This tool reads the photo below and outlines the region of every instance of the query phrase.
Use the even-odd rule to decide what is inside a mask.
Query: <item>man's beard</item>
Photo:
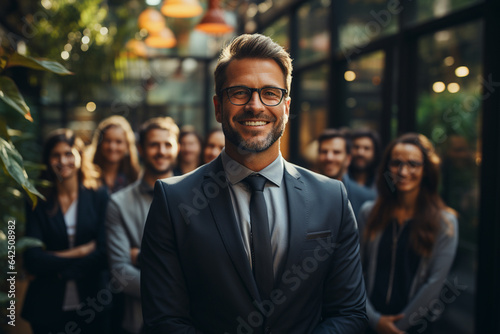
[[[158,169],[150,162],[146,160],[144,160],[144,165],[145,169],[147,169],[150,174],[157,175],[161,175],[166,174],[173,170],[174,166],[173,162],[172,164],[171,162],[166,168],[162,170]]]
[[[350,166],[349,165],[350,170],[358,172],[366,172],[372,169],[374,164],[374,161],[368,161],[364,158],[355,158],[357,159],[352,159]],[[356,160],[361,160],[365,162],[364,166],[361,166],[357,165]]]
[[[248,152],[257,153],[265,151],[275,143],[283,134],[286,124],[284,120],[285,116],[279,118],[263,117],[256,118],[258,120],[276,122],[274,126],[265,139],[261,140],[244,140],[241,135],[229,124],[229,120],[225,116],[223,111],[222,113],[222,128],[226,139],[240,149]],[[234,121],[242,120],[250,117],[255,119],[253,112],[246,112],[239,116],[235,117]]]

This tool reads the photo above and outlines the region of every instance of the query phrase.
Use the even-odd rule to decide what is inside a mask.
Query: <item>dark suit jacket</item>
[[[27,249],[24,254],[24,265],[29,274],[34,275],[35,279],[31,281],[26,295],[22,312],[22,317],[29,321],[40,325],[49,324],[56,319],[61,319],[62,306],[67,280],[76,280],[80,301],[85,303],[87,297],[96,298],[98,290],[104,287],[103,271],[106,267],[105,244],[105,232],[104,219],[108,196],[104,188],[95,191],[80,187],[78,198],[75,246],[81,245],[96,239],[96,250],[83,258],[63,258],[48,253],[69,248],[67,231],[63,214],[60,208],[52,215],[54,202],[49,200],[48,202],[40,201],[34,211],[28,207],[26,217],[26,236],[36,238],[45,243],[45,249],[38,247]],[[90,315],[82,314],[82,319],[88,319]],[[88,310],[82,309],[82,313]]]
[[[148,333],[281,333],[285,334],[328,333],[362,333],[366,324],[365,293],[358,251],[358,237],[353,215],[342,183],[285,162],[285,181],[289,210],[289,247],[272,294],[268,300],[261,300],[244,249],[221,162],[221,157],[185,176],[156,181],[154,198],[146,223],[141,252],[141,289],[144,321]]]
[[[356,219],[358,221],[358,216],[361,208],[364,203],[368,201],[374,200],[376,198],[376,194],[375,190],[364,187],[360,185],[356,182],[349,178],[348,174],[345,174],[342,180],[346,188],[348,198],[351,203]]]

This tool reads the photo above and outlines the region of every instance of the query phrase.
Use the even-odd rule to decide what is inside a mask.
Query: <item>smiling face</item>
[[[150,129],[146,135],[143,147],[139,146],[139,151],[144,161],[145,169],[147,173],[159,176],[169,173],[173,168],[178,152],[178,146],[176,137],[170,134],[168,130],[160,129]]]
[[[216,131],[212,133],[211,133],[206,142],[203,155],[204,163],[207,163],[215,159],[220,153],[224,147],[224,142],[225,140],[224,135],[222,131]]]
[[[424,173],[423,162],[424,158],[422,152],[416,145],[405,143],[397,143],[392,150],[389,165],[389,169],[394,185],[399,193],[419,193]]]
[[[344,138],[336,137],[323,140],[319,146],[318,163],[320,171],[323,175],[340,180],[341,180],[347,169],[351,160],[350,156],[346,150],[346,143]]]
[[[217,121],[222,124],[225,137],[226,151],[233,156],[242,156],[251,152],[257,153],[264,152],[276,157],[279,153],[280,138],[288,121],[290,100],[285,97],[281,103],[273,107],[266,106],[261,101],[257,92],[253,92],[250,101],[246,104],[241,106],[233,105],[229,100],[227,95],[224,91],[221,96],[214,96],[214,102]],[[223,87],[244,86],[251,88],[276,87],[285,88],[284,76],[282,70],[274,60],[266,59],[245,58],[233,60],[226,69],[226,81]]]
[[[196,135],[192,133],[187,133],[189,134],[184,135],[180,141],[179,146],[179,155],[180,161],[187,163],[198,163],[202,148],[200,143]]]
[[[49,163],[50,167],[55,175],[57,180],[62,181],[77,177],[77,173],[81,165],[81,157],[77,150],[65,142],[58,142],[50,152],[49,157]]]
[[[105,161],[112,164],[119,163],[126,155],[128,153],[127,140],[125,132],[121,127],[117,126],[112,126],[105,130],[103,134],[101,146],[101,152],[103,157]]]

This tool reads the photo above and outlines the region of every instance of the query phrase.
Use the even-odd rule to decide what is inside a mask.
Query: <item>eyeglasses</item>
[[[244,86],[234,86],[223,89],[222,92],[226,92],[230,102],[234,105],[238,105],[239,106],[247,104],[250,100],[254,92],[258,92],[260,100],[264,105],[269,106],[276,106],[280,104],[284,96],[288,93],[286,89],[275,87],[251,88]]]
[[[419,168],[423,166],[423,162],[412,160],[405,161],[397,160],[390,160],[388,164],[389,170],[393,172],[396,172],[400,170],[405,166],[407,166],[409,171],[409,172],[414,173]]]

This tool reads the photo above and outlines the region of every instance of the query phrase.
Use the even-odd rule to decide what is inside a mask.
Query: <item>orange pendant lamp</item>
[[[147,8],[139,15],[138,19],[138,23],[139,29],[145,29],[151,34],[156,34],[160,32],[166,26],[164,17],[159,11],[152,8]]]
[[[150,34],[145,40],[145,44],[150,47],[153,48],[173,48],[177,43],[177,41],[173,33],[169,28],[165,26],[164,30],[163,28],[159,33],[154,34]]]
[[[126,43],[125,48],[129,53],[131,55],[141,57],[147,57],[147,48],[144,42],[136,39],[131,39]]]
[[[199,15],[204,11],[198,0],[165,0],[161,8],[161,12],[168,17],[183,18],[188,18],[195,17]]]
[[[224,12],[219,6],[219,0],[209,0],[209,7],[205,15],[200,22],[196,27],[197,30],[210,34],[223,34],[228,33],[234,30],[234,29],[231,25],[227,24],[224,18]]]

